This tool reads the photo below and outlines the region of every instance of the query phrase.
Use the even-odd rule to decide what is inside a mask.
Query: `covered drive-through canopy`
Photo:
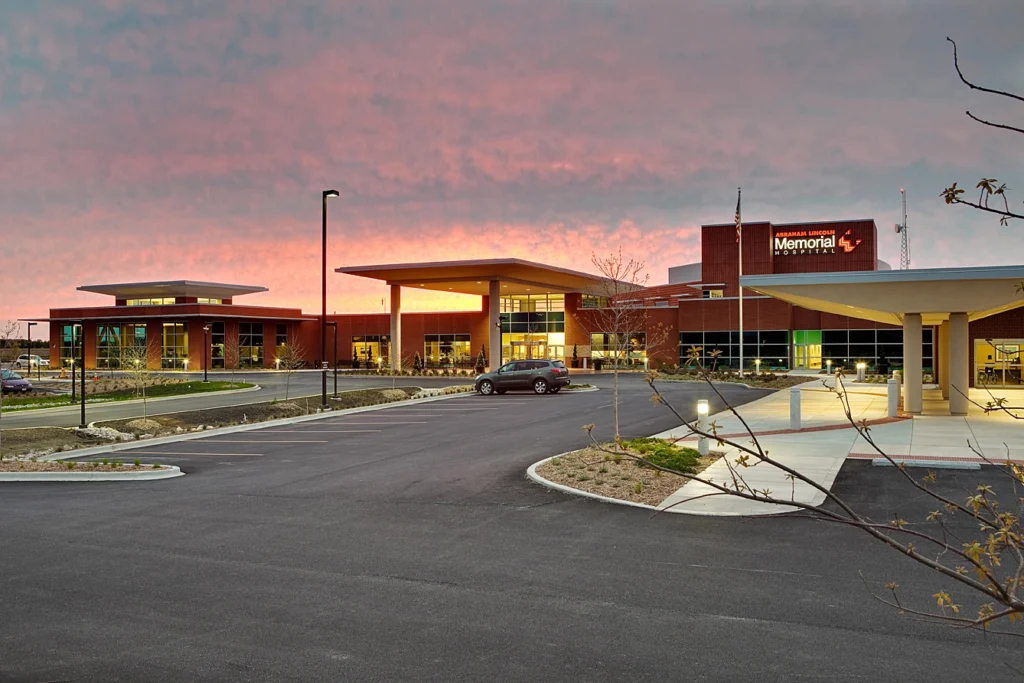
[[[949,398],[951,414],[966,414],[969,379],[969,321],[978,319],[1023,306],[1024,300],[1020,287],[1024,280],[1024,266],[995,266],[988,267],[928,269],[897,271],[875,271],[757,275],[740,278],[742,287],[808,309],[902,326],[904,330],[905,407],[908,413],[920,413],[922,409],[921,383],[922,379],[921,325],[940,325],[939,375],[944,397]]]

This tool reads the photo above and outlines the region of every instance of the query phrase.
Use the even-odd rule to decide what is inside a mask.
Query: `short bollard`
[[[709,404],[707,400],[698,400],[696,425],[698,429],[702,430],[706,429],[709,412]],[[709,453],[709,441],[707,437],[698,436],[698,452],[700,456],[707,456]]]
[[[866,373],[867,364],[863,362],[858,362],[856,365],[856,382],[864,382]]]
[[[900,388],[899,381],[894,378],[890,378],[887,382],[887,417],[894,418],[898,416],[898,412],[900,393]]]
[[[790,429],[798,432],[801,428],[801,393],[799,387],[792,387],[790,390]]]

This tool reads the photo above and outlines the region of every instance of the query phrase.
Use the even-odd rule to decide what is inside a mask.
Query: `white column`
[[[948,361],[949,373],[949,407],[951,415],[967,415],[969,405],[967,395],[969,391],[969,326],[967,313],[951,313],[949,323],[949,357]]]
[[[922,317],[920,313],[905,313],[903,327],[903,343],[904,365],[903,379],[904,391],[904,408],[907,413],[914,414],[919,414],[923,411],[922,390],[923,377],[922,358]]]
[[[489,352],[488,356],[489,370],[496,370],[502,364],[502,351],[500,319],[500,282],[492,279],[489,283],[488,307],[489,331]]]
[[[944,400],[950,400],[949,361],[950,325],[948,320],[942,322],[939,327],[938,336],[938,351],[937,366],[940,389]]]
[[[401,334],[401,285],[391,285],[391,290],[390,294],[391,304],[390,332],[391,338],[391,351],[390,364],[393,371],[400,371],[402,367]]]

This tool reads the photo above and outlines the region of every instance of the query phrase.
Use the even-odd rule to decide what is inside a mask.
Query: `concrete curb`
[[[200,392],[175,396],[169,396],[146,399],[147,403],[159,402],[201,396],[212,396],[260,391],[264,388],[257,384],[252,387],[210,392]],[[54,406],[42,408],[32,408],[17,410],[4,410],[5,414],[10,413],[33,413],[64,408],[78,409],[79,403],[69,404],[65,406]],[[142,404],[143,399],[130,399],[122,401],[113,400],[96,402],[91,404],[87,401],[86,406],[103,406],[115,404],[120,405]]]
[[[151,469],[135,468],[122,472],[94,472],[82,471],[52,472],[0,472],[0,482],[16,482],[45,481],[49,482],[90,481],[133,481],[167,479],[179,477],[185,474],[179,467],[171,465],[165,465],[160,469]]]
[[[443,396],[404,400],[374,405],[273,420],[269,420],[207,430],[183,433],[149,439],[121,442],[94,447],[61,452],[38,458],[43,461],[55,461],[64,460],[161,445],[213,436],[225,435],[273,427],[313,421],[333,417],[385,409],[389,407],[415,405],[473,395],[469,391]]]
[[[537,474],[536,469],[550,460],[572,453],[568,452],[546,458],[532,464],[527,470],[527,477],[537,483],[548,488],[572,495],[594,499],[602,502],[647,509],[656,511],[660,508],[646,504],[623,500],[600,495],[553,482]]]
[[[567,387],[563,388],[563,390],[570,394],[585,393],[599,391],[600,387],[592,386],[587,388],[581,389],[570,389]]]

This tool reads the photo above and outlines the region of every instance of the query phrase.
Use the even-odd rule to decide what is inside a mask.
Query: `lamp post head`
[[[323,190],[323,196],[324,200],[334,197],[339,197],[339,192],[336,190]]]
[[[210,326],[208,325],[206,325],[202,328],[204,332],[208,332],[210,330]]]

